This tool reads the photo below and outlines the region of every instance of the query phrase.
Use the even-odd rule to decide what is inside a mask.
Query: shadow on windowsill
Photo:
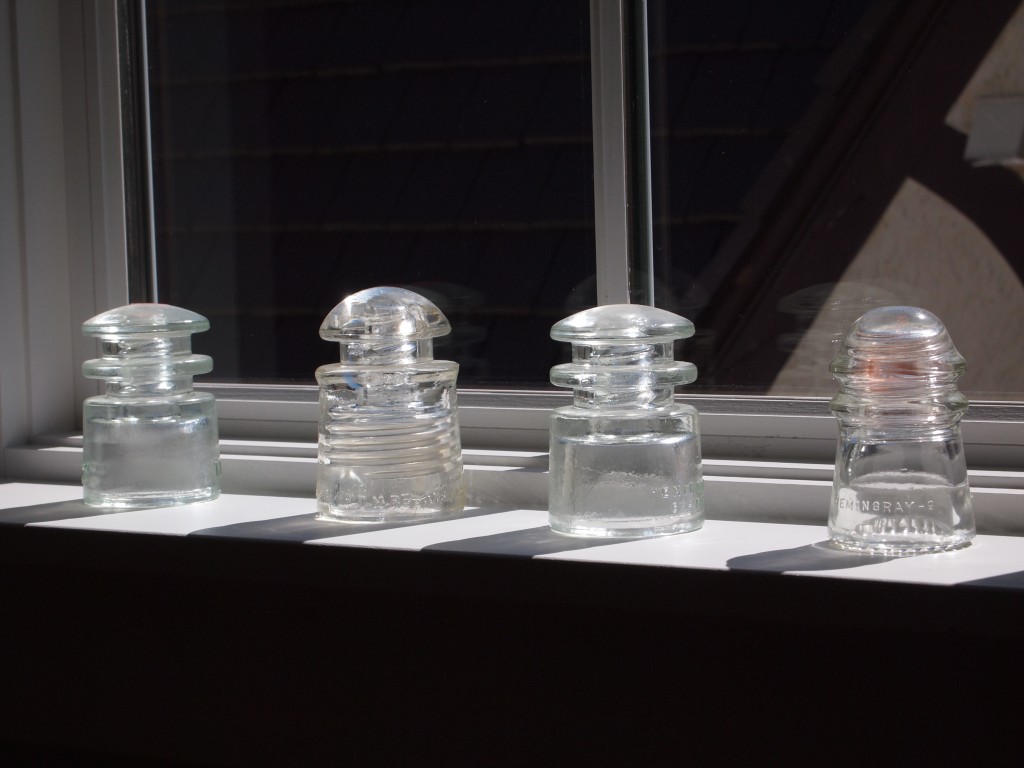
[[[135,511],[139,509],[135,507],[114,509],[86,505],[83,500],[76,499],[59,502],[55,502],[16,507],[0,510],[0,523],[16,525],[51,522]]]
[[[766,571],[779,573],[793,571],[824,571],[845,569],[882,563],[896,558],[892,556],[869,554],[840,549],[827,540],[789,549],[771,551],[735,557],[727,561],[729,569]]]

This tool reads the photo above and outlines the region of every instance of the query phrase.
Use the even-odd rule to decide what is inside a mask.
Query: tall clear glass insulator
[[[966,367],[939,318],[921,308],[897,306],[870,310],[855,322],[830,369],[841,388],[830,404],[840,426],[829,526],[832,542],[843,548],[892,555],[906,555],[955,549],[967,545],[976,533],[959,421],[969,406],[955,384]]]
[[[456,386],[458,363],[433,359],[433,339],[450,333],[450,323],[434,304],[412,291],[391,287],[376,287],[349,296],[332,310],[319,329],[323,339],[340,343],[341,363],[322,366],[315,371],[320,393],[319,443],[317,477],[317,518],[346,522],[395,522],[438,518],[457,514],[465,508],[465,491],[457,410]]]
[[[102,357],[84,362],[83,376],[107,381],[105,394],[84,400],[83,487],[86,504],[114,508],[170,506],[216,499],[220,491],[220,470],[216,402],[211,394],[193,391],[193,376],[212,371],[212,358],[191,352],[191,334],[209,330],[207,318],[182,308],[159,304],[131,304],[95,316],[83,324],[83,334],[100,339]]]
[[[667,535],[701,528],[705,518],[698,414],[695,408],[673,401],[674,387],[694,381],[698,373],[694,364],[673,359],[673,341],[694,335],[693,323],[673,313],[642,305],[609,305],[581,311],[552,326],[551,337],[572,344],[572,362],[551,369],[551,383],[574,389],[574,405],[556,409],[551,418],[549,518],[552,530],[562,533],[598,537],[635,537]]]

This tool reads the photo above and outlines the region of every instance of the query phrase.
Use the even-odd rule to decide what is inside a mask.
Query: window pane
[[[196,338],[196,348],[215,357],[214,381],[311,381],[316,366],[337,360],[337,347],[318,338],[319,322],[342,297],[375,284],[406,286],[433,299],[449,317],[455,331],[435,354],[461,363],[460,384],[542,386],[560,351],[547,332],[568,310],[594,304],[594,235],[588,3],[584,0],[501,2],[477,0],[295,2],[212,0],[150,0],[147,11],[159,300],[188,307],[211,318],[211,331]]]
[[[650,47],[656,295],[658,303],[694,319],[699,333],[683,351],[701,370],[695,391],[784,395],[831,395],[836,389],[827,369],[837,342],[861,313],[877,305],[907,304],[925,307],[942,318],[969,365],[962,389],[976,399],[1023,399],[1024,247],[1017,222],[1024,208],[1020,153],[1024,107],[1024,15],[1019,0],[902,3],[865,0],[764,2],[757,0],[718,2],[651,0]],[[979,155],[974,145],[987,147],[984,122],[1007,96],[1018,98],[1016,146],[999,158]]]

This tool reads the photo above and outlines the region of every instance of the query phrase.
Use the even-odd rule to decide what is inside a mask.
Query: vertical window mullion
[[[129,292],[132,301],[154,301],[158,299],[152,185],[152,165],[147,78],[148,69],[145,28],[145,0],[118,0],[116,7],[118,20],[122,129],[122,143],[125,193],[124,200],[128,258]]]
[[[595,194],[597,303],[653,303],[653,265],[649,135],[646,0],[591,0],[591,45]]]

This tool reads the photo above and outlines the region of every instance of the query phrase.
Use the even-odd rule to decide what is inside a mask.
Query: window
[[[455,330],[443,352],[461,362],[463,386],[547,386],[547,370],[563,351],[546,337],[551,322],[598,299],[591,178],[597,168],[601,231],[626,208],[643,217],[651,198],[653,221],[626,221],[627,241],[601,244],[640,275],[621,270],[606,297],[654,301],[695,320],[699,335],[682,350],[703,372],[693,392],[829,396],[834,388],[825,364],[853,319],[873,305],[925,304],[944,318],[972,363],[964,385],[970,395],[1013,400],[1024,387],[1024,366],[995,363],[1019,324],[1024,288],[1009,225],[984,210],[1012,210],[1024,195],[1014,171],[1005,167],[975,167],[963,157],[974,104],[993,90],[991,71],[1014,44],[1014,3],[978,15],[967,3],[935,4],[925,16],[899,4],[763,2],[649,4],[650,64],[643,60],[645,3],[596,3],[591,35],[588,4],[573,0],[509,4],[490,0],[202,3],[153,1],[145,5],[153,158],[156,265],[150,290],[163,300],[195,308],[214,319],[204,343],[217,362],[216,381],[311,383],[311,371],[333,355],[314,333],[321,316],[341,297],[368,285],[400,283],[432,295],[452,317]],[[621,60],[631,103],[623,155],[594,158],[613,139],[603,116],[623,114],[605,91],[618,72],[603,69]],[[974,261],[970,288],[1005,321],[1001,334],[979,324],[956,276]],[[616,165],[637,166],[633,201],[612,195]],[[949,25],[958,29],[957,57],[944,55]],[[644,123],[650,101],[650,178],[646,172]],[[591,131],[591,90],[598,129]],[[924,135],[931,149],[914,151]],[[949,228],[953,238],[928,238]]]
[[[688,3],[649,4],[654,298],[694,318],[703,333],[682,349],[682,356],[699,361],[706,394],[682,393],[700,406],[709,474],[751,472],[751,466],[733,460],[787,463],[763,470],[780,477],[802,476],[792,462],[821,461],[823,478],[834,451],[835,424],[827,409],[828,381],[789,386],[778,379],[802,343],[815,353],[800,359],[820,361],[833,333],[817,325],[836,297],[823,287],[838,280],[812,271],[829,261],[828,240],[807,239],[819,230],[843,243],[851,266],[860,250],[829,229],[859,193],[837,193],[882,164],[855,165],[856,153],[887,143],[870,120],[898,119],[883,109],[865,108],[861,124],[847,117],[855,96],[875,105],[899,103],[910,86],[879,78],[871,92],[857,91],[850,72],[891,65],[900,42],[905,55],[926,50],[942,25],[928,21],[935,7],[909,13],[834,2],[799,34],[818,35],[814,43],[777,34],[797,34],[782,17],[763,16],[765,4],[750,2],[716,4],[711,17],[693,18]],[[127,252],[141,241],[124,212],[125,187],[136,183],[124,166],[124,142],[138,133],[121,133],[123,66],[131,64],[130,38],[119,38],[116,9],[111,3],[5,3],[2,21],[10,55],[4,59],[1,97],[17,107],[0,115],[2,213],[4,358],[17,364],[0,367],[0,429],[7,449],[73,430],[89,385],[77,368],[95,350],[79,334],[80,319],[128,300]],[[499,375],[461,397],[463,433],[468,447],[545,449],[547,414],[566,394],[509,391],[496,384],[524,385]],[[217,385],[224,436],[312,442],[316,390],[311,384],[294,386]],[[992,470],[1019,468],[1023,452],[1019,388],[1004,393],[979,388],[965,431],[971,464]],[[687,99],[704,93],[719,98],[745,71],[769,70],[764,93],[791,98],[785,123],[781,109],[759,116],[753,123],[686,125]],[[971,44],[977,57],[968,82],[978,83],[1001,35],[1018,34],[1018,3],[993,4]],[[685,278],[713,263],[727,277],[739,277],[764,290],[747,297],[723,286],[716,293]],[[1016,259],[993,215],[980,203],[969,216],[1000,254]],[[577,259],[562,287],[607,284],[604,261]],[[960,164],[961,180],[991,178],[1001,189],[1020,182],[1007,167]],[[332,291],[324,307],[301,307],[312,327],[301,332],[327,359],[333,349],[314,334],[320,318],[338,297]],[[724,203],[717,212],[687,208],[689,180]],[[742,234],[760,248],[747,262],[721,268]],[[888,190],[916,194],[938,187],[930,177],[904,185],[893,168]],[[724,149],[744,160],[739,182],[711,162]],[[565,146],[569,179],[581,177],[579,147],[562,136]],[[769,78],[790,70],[799,72],[805,89],[795,94]],[[5,473],[26,475],[23,454],[7,450]],[[618,290],[643,273],[643,258],[634,254]],[[532,5],[534,14],[570,7],[582,19],[588,9],[571,3]],[[234,3],[209,18],[247,8],[282,9],[284,4]],[[877,196],[875,214],[901,210],[898,197]],[[858,231],[864,245],[881,219],[863,214]],[[535,321],[529,337],[545,345],[547,321]],[[594,237],[599,254],[607,237],[597,216]],[[191,12],[189,3],[173,3],[181,22]],[[1002,353],[989,357],[1019,365],[1020,355]],[[845,49],[839,31],[862,48],[860,52]],[[597,168],[597,195],[606,192],[605,175]],[[595,87],[601,116],[612,108]],[[571,110],[589,109],[586,89]],[[973,136],[969,122],[960,122],[959,137]],[[135,3],[118,3],[123,22]],[[592,194],[581,184],[571,184],[577,197]],[[749,371],[775,371],[758,381]],[[507,4],[465,3],[468,9]],[[228,34],[214,23],[205,33]],[[786,154],[800,141],[803,154]],[[244,450],[304,451],[275,447]],[[616,38],[597,36],[598,46]],[[346,14],[362,4],[345,3]],[[159,215],[153,233],[160,243]],[[205,288],[224,282],[212,276]]]

